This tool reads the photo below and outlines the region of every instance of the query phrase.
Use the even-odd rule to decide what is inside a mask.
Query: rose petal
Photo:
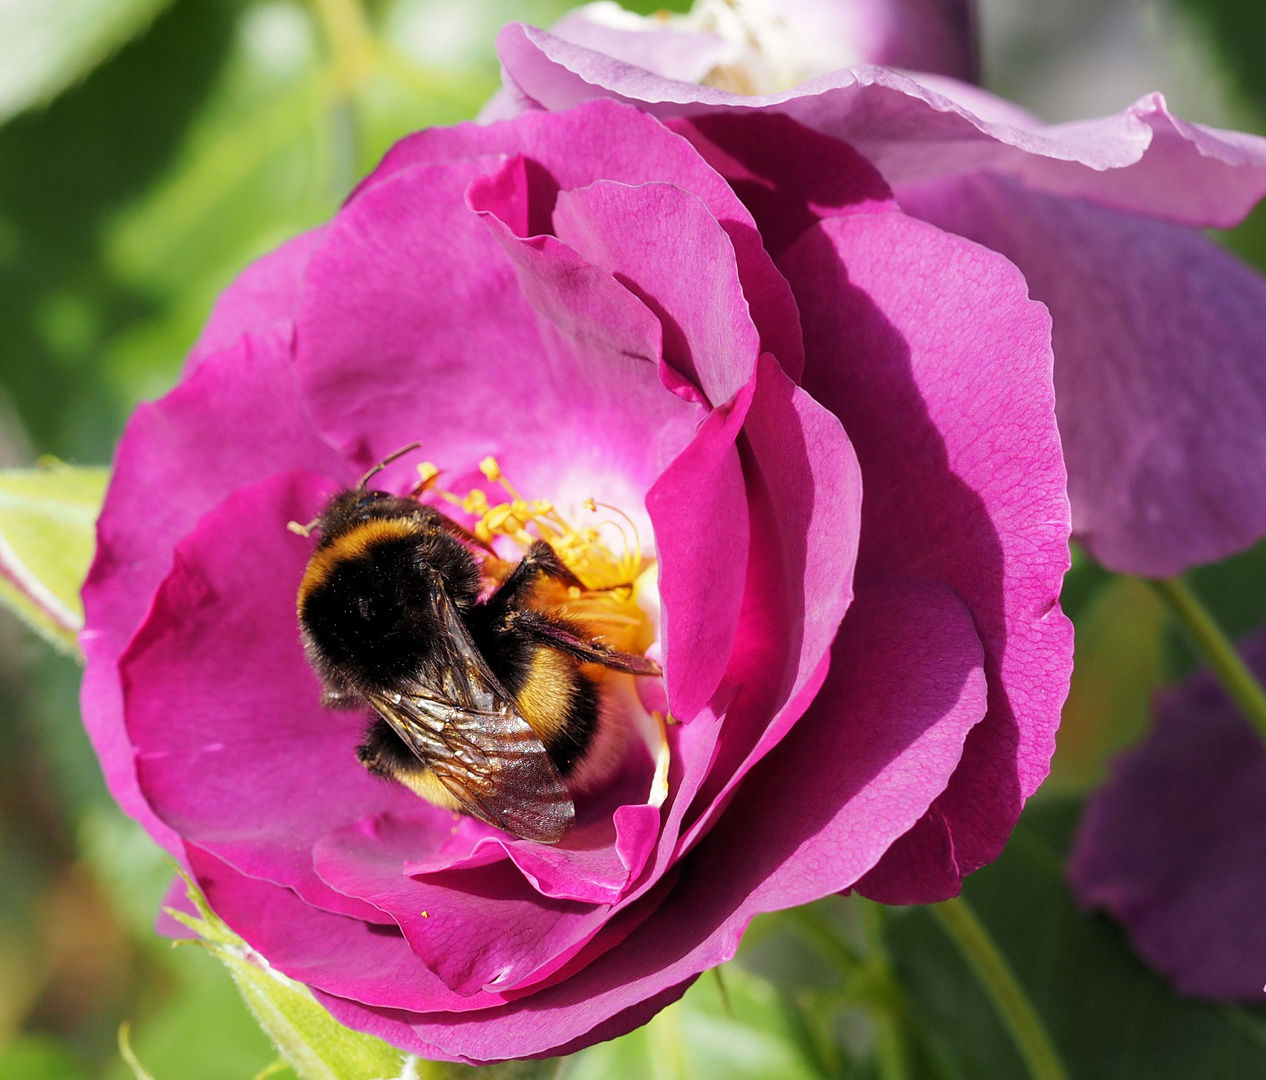
[[[1185,995],[1260,1004],[1266,969],[1266,904],[1261,885],[1266,862],[1266,747],[1211,675],[1201,673],[1163,696],[1158,703],[1155,729],[1145,742],[1113,762],[1109,779],[1087,802],[1068,865],[1073,890],[1085,908],[1103,907],[1123,923],[1136,949]],[[1243,651],[1258,678],[1266,677],[1266,639],[1259,634]]]
[[[611,273],[657,315],[663,327],[663,358],[700,388],[711,405],[729,403],[751,379],[762,346],[740,283],[733,244],[699,198],[668,183],[647,183],[635,187],[599,180],[584,189],[560,192],[554,215],[556,234],[586,259]]]
[[[861,155],[840,140],[823,136],[779,113],[717,113],[667,121],[729,182],[754,217],[767,250],[777,258],[820,218],[855,212],[874,212],[891,208],[894,196],[881,176]]]
[[[677,718],[688,722],[713,696],[728,663],[742,601],[748,527],[743,477],[734,441],[744,421],[752,390],[751,384],[722,409],[712,411],[690,443],[666,466],[656,463],[659,477],[645,499],[655,530],[662,612],[660,638],[671,705]],[[526,297],[557,329],[577,356],[596,352],[604,365],[644,364],[658,353],[658,325],[647,309],[605,269],[594,266],[566,244],[549,236],[516,238],[506,222],[524,202],[513,179],[524,173],[513,160],[505,172],[472,185],[468,198],[485,216],[494,237],[514,262]],[[604,206],[601,191],[569,212],[565,194],[559,200],[560,229],[569,239],[577,235],[590,248],[627,271],[637,261],[646,266],[642,237],[624,235],[619,223],[624,205]],[[704,386],[722,393],[746,367],[743,347],[757,348],[756,334],[748,342],[724,343],[728,358],[706,336],[713,326],[678,342],[677,363],[694,373],[693,349],[710,375]],[[689,281],[702,271],[724,283],[727,276],[712,265],[718,249],[733,251],[713,220],[690,219],[713,244],[703,244],[702,258],[708,266],[683,267],[655,288],[672,303],[693,292]],[[664,412],[663,429],[679,433],[684,419],[698,411],[666,393],[658,406]],[[673,205],[706,215],[706,210],[694,198],[664,184],[619,190],[645,196],[649,189],[665,188]],[[745,318],[746,311],[736,278],[729,278],[731,319]],[[682,318],[690,330],[709,316],[692,308],[698,319]],[[660,304],[661,318],[670,329],[680,325]],[[602,410],[619,416],[623,403],[618,398]]]
[[[609,906],[547,897],[532,888],[513,864],[502,860],[476,867],[435,872],[420,878],[407,876],[403,867],[418,854],[415,831],[381,816],[331,834],[313,852],[322,878],[341,893],[362,898],[394,916],[411,948],[449,988],[461,995],[509,990],[530,979],[535,980],[561,965],[601,928],[609,915]]]
[[[867,30],[861,52],[867,62],[924,72],[934,72],[973,83],[979,76],[979,61],[976,34],[975,6],[969,0],[872,0],[862,5],[866,13],[862,24]],[[845,7],[831,0],[780,0],[785,4],[793,3],[807,15]]]
[[[515,1055],[555,1054],[582,1035],[599,1030],[609,1038],[622,1033],[619,1024],[645,1021],[642,1005],[734,955],[743,929],[756,913],[803,902],[846,888],[870,867],[897,835],[909,828],[948,781],[968,730],[984,714],[986,690],[979,643],[968,611],[945,586],[913,580],[877,579],[859,592],[833,650],[832,693],[825,696],[751,774],[719,824],[691,855],[680,881],[651,918],[619,944],[563,982],[540,990],[519,1002],[481,1013],[478,1025],[397,1010],[370,1010],[346,1000],[321,998],[337,1017],[412,1050],[442,1048],[443,1057],[478,1062],[501,1060],[511,1037]]]
[[[290,329],[278,327],[242,337],[232,348],[208,357],[182,384],[158,402],[141,406],[129,423],[116,454],[113,478],[97,526],[97,552],[83,591],[87,629],[80,637],[87,664],[81,694],[84,722],[102,765],[108,786],[118,802],[176,857],[183,858],[178,837],[154,816],[137,787],[132,747],[125,731],[117,662],[171,564],[172,548],[203,514],[239,485],[286,468],[308,466],[348,481],[348,466],[315,433],[301,403],[290,359]]]
[[[346,997],[368,1004],[453,1013],[483,1009],[505,1002],[504,996],[481,994],[465,998],[448,989],[411,950],[398,928],[329,912],[302,901],[291,889],[244,875],[207,852],[191,844],[188,857],[198,883],[217,914],[278,971],[316,989],[333,985]]]
[[[1118,572],[1160,577],[1176,575],[1192,565],[1219,560],[1248,546],[1266,532],[1266,369],[1260,359],[1266,334],[1266,280],[1196,232],[1066,199],[1036,194],[999,178],[978,177],[902,190],[902,205],[919,216],[1001,252],[1022,268],[1034,297],[1048,304],[1053,314],[1058,414],[1067,463],[1075,532],[1098,560]]]
[[[732,56],[735,47],[723,39],[708,33],[683,32],[678,29],[658,28],[654,19],[627,19],[628,13],[620,11],[625,18],[612,18],[611,5],[591,3],[569,11],[550,28],[552,33],[564,39],[647,69],[667,78],[700,83],[712,69]],[[619,25],[626,20],[637,28]]]
[[[216,300],[207,322],[194,345],[186,362],[186,372],[190,371],[209,355],[230,347],[245,333],[260,330],[274,323],[288,325],[292,322],[306,267],[312,253],[322,241],[325,229],[319,227],[294,237],[248,266]]]
[[[364,192],[408,165],[438,163],[489,155],[522,156],[539,166],[541,193],[578,189],[603,179],[633,186],[653,182],[671,183],[699,197],[730,238],[752,319],[760,330],[763,350],[772,352],[796,380],[804,364],[798,316],[788,286],[776,269],[747,210],[720,176],[682,139],[637,110],[608,101],[596,101],[560,115],[537,114],[520,117],[516,122],[428,129],[400,140],[358,190]]]
[[[739,623],[748,553],[748,512],[742,469],[735,441],[744,423],[755,387],[753,380],[730,405],[710,411],[693,441],[661,475],[647,495],[646,504],[655,529],[657,551],[661,559],[658,582],[661,605],[660,637],[669,707],[677,719],[690,723],[712,698],[727,670]]]
[[[685,844],[691,844],[714,820],[745,773],[778,742],[813,699],[825,675],[828,651],[852,598],[852,583],[861,520],[862,482],[856,455],[838,419],[796,386],[767,355],[761,359],[756,393],[744,427],[745,471],[753,526],[740,628],[728,676],[739,686],[736,698],[727,711],[725,735],[706,783],[697,797]]]
[[[1067,561],[1068,512],[1050,382],[1049,319],[1043,307],[1027,298],[1025,281],[1013,266],[994,253],[893,212],[832,218],[815,227],[781,260],[809,329],[805,389],[840,417],[857,451],[866,486],[858,569],[921,577],[949,584],[972,611],[984,645],[991,692],[989,716],[970,737],[963,764],[937,807],[953,831],[955,859],[964,874],[997,857],[1025,799],[1046,775],[1071,666],[1071,627],[1056,603]],[[942,898],[882,892],[889,902]],[[882,871],[863,888],[880,893]]]
[[[332,490],[331,481],[308,474],[286,473],[240,489],[204,517],[176,549],[176,563],[158,591],[149,615],[120,661],[129,734],[134,744],[140,787],[157,815],[180,835],[248,874],[291,887],[316,905],[379,922],[387,920],[371,906],[331,891],[313,872],[311,846],[327,832],[372,812],[412,810],[418,799],[404,788],[373,777],[356,761],[356,748],[369,722],[362,712],[322,710],[319,683],[300,647],[293,600],[314,542],[286,530],[287,520],[309,520]]]
[[[646,337],[634,322],[613,341],[611,328],[599,329],[595,318],[612,314],[611,297],[599,298],[594,280],[572,281],[556,276],[563,253],[554,248],[537,260],[537,303],[552,295],[553,313],[570,310],[570,344],[544,333],[520,289],[516,266],[479,216],[464,204],[468,184],[497,166],[481,161],[406,168],[360,194],[330,226],[327,242],[311,262],[299,318],[299,371],[317,425],[366,464],[421,435],[427,455],[445,470],[470,466],[492,453],[520,489],[563,506],[571,494],[577,507],[590,495],[614,504],[631,491],[634,514],[656,474],[689,436],[676,429],[693,411],[662,389],[653,366],[611,349]],[[485,375],[490,357],[505,358],[494,380]],[[399,309],[389,320],[381,312]]]
[[[769,19],[781,32],[779,74],[798,69],[804,79],[861,63],[876,63],[973,80],[977,77],[974,13],[968,0],[858,0],[849,4],[833,0],[777,0],[770,4],[754,6],[753,15]],[[746,50],[739,44],[690,28],[682,22],[666,25],[659,19],[634,17],[610,3],[591,3],[569,12],[549,29],[554,36],[674,80],[702,84],[715,68],[740,63]]]
[[[633,103],[659,118],[756,109],[785,113],[811,128],[850,143],[880,170],[890,184],[950,176],[980,169],[1014,172],[1032,187],[1201,226],[1229,227],[1241,220],[1266,192],[1266,138],[1183,122],[1170,115],[1161,94],[1150,94],[1120,113],[1100,119],[1050,126],[1028,126],[1007,102],[985,107],[986,92],[945,79],[918,80],[886,68],[859,66],[825,75],[784,93],[750,96],[668,79],[521,24],[511,23],[501,30],[496,41],[506,83],[538,107],[557,112],[602,97]]]

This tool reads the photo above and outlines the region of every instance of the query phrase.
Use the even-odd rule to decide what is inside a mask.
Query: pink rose
[[[1266,334],[1266,281],[1198,231],[1237,225],[1266,192],[1266,139],[1189,123],[1170,115],[1162,95],[1150,94],[1113,117],[1049,126],[1005,100],[944,75],[971,78],[969,5],[960,0],[729,0],[758,46],[727,54],[720,44],[694,67],[681,61],[717,38],[680,21],[672,34],[606,28],[600,37],[584,26],[598,18],[592,6],[571,14],[552,33],[515,23],[497,38],[506,87],[490,107],[500,116],[536,109],[560,110],[597,97],[629,102],[686,134],[744,198],[767,239],[772,225],[744,169],[765,150],[736,118],[753,114],[785,116],[848,143],[881,172],[905,212],[997,251],[1020,267],[1032,296],[1046,304],[1052,315],[1058,419],[1067,465],[1074,534],[1102,564],[1118,572],[1163,578],[1244,549],[1266,533],[1266,365],[1259,359]],[[825,73],[815,57],[850,54],[861,60],[942,73],[908,73],[865,64]]]
[[[84,714],[115,797],[194,874],[219,914],[277,969],[307,984],[340,1020],[426,1056],[479,1062],[564,1052],[629,1030],[678,997],[700,972],[731,957],[750,918],[850,888],[890,902],[932,901],[958,893],[962,877],[998,855],[1023,804],[1045,775],[1071,664],[1071,631],[1057,604],[1070,526],[1054,407],[1049,319],[1006,258],[902,213],[879,173],[849,146],[784,117],[749,111],[682,134],[628,105],[599,101],[495,124],[424,131],[400,143],[332,221],[251,266],[220,300],[178,388],[135,414],[122,440],[86,588]],[[659,574],[641,609],[665,678],[641,681],[641,706],[669,713],[667,797],[657,806],[653,758],[634,740],[614,781],[577,800],[577,823],[558,845],[531,844],[433,806],[364,770],[354,753],[369,721],[362,713],[324,710],[298,638],[294,596],[315,541],[287,531],[384,455],[417,438],[450,491],[498,493],[476,468],[490,454],[526,500],[546,500],[578,520],[589,497],[626,513]],[[411,486],[404,460],[374,481],[397,492]],[[730,159],[712,149],[727,142],[762,149]]]

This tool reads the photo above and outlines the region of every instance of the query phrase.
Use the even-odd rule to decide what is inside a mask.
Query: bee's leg
[[[548,576],[568,587],[574,587],[584,590],[585,586],[563,562],[551,546],[542,539],[532,544],[528,551],[511,572],[490,599],[490,603],[513,605],[532,589],[540,575]]]
[[[440,527],[451,535],[464,542],[482,549],[490,554],[496,554],[490,543],[480,539],[472,532],[459,523],[441,513],[437,513]]]
[[[358,760],[373,774],[392,779],[422,771],[424,766],[385,720],[380,718],[367,729],[363,742],[357,749]]]
[[[586,639],[570,624],[532,609],[518,608],[507,613],[504,622],[505,626],[542,645],[555,649],[583,662],[600,664],[617,671],[646,676],[657,676],[663,673],[656,662],[644,656],[617,651],[604,644]]]

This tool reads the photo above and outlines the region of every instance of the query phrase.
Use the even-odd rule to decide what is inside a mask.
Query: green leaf
[[[334,1020],[303,985],[295,982],[274,969],[252,950],[213,912],[195,885],[189,883],[188,897],[198,912],[197,918],[169,908],[169,913],[198,934],[204,945],[227,966],[249,1008],[282,1055],[301,1080],[389,1080],[406,1075],[406,1067],[415,1076],[420,1075],[411,1057],[374,1037],[348,1029]]]
[[[250,1013],[222,965],[204,950],[184,942],[173,949],[154,940],[150,926],[150,941],[154,946],[152,962],[161,974],[162,982],[153,987],[150,1001],[138,1001],[128,1041],[137,1063],[156,1080],[250,1080],[278,1056]],[[121,1053],[101,1076],[101,1080],[135,1080],[137,1073]],[[293,1080],[293,1074],[285,1073],[285,1080]]]
[[[35,470],[0,470],[0,599],[45,638],[67,653],[76,651],[75,635],[83,626],[83,612],[79,594],[94,552],[96,521],[109,475],[103,468],[78,468],[56,463]]]
[[[1063,800],[1030,804],[1000,860],[967,880],[965,894],[1037,1009],[1072,1077],[1081,1080],[1126,1077],[1171,1080],[1218,1076],[1219,1080],[1248,1080],[1266,1075],[1266,1011],[1182,1000],[1134,955],[1120,928],[1104,916],[1080,914],[1065,884],[1063,864],[1079,807]],[[935,1075],[948,1079],[1027,1080],[1027,1074],[990,1002],[948,938],[924,909],[890,909],[886,937],[905,992],[909,1023],[936,1060]]]
[[[38,102],[45,102],[100,63],[116,49],[147,26],[171,0],[30,0],[0,5],[0,122]]]

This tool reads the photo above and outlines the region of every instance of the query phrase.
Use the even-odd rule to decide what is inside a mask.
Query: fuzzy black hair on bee
[[[584,591],[585,587],[545,541],[538,541],[498,579],[485,572],[485,564],[505,567],[463,527],[417,499],[367,489],[372,476],[411,445],[371,469],[357,487],[337,492],[305,532],[320,533],[298,590],[298,617],[306,654],[323,683],[323,702],[330,707],[370,707],[378,714],[357,754],[372,773],[403,783],[429,802],[471,815],[524,839],[558,842],[575,819],[571,790],[589,786],[618,759],[624,736],[604,695],[605,673],[660,674],[653,660],[613,649],[588,635],[541,600],[547,583]]]

